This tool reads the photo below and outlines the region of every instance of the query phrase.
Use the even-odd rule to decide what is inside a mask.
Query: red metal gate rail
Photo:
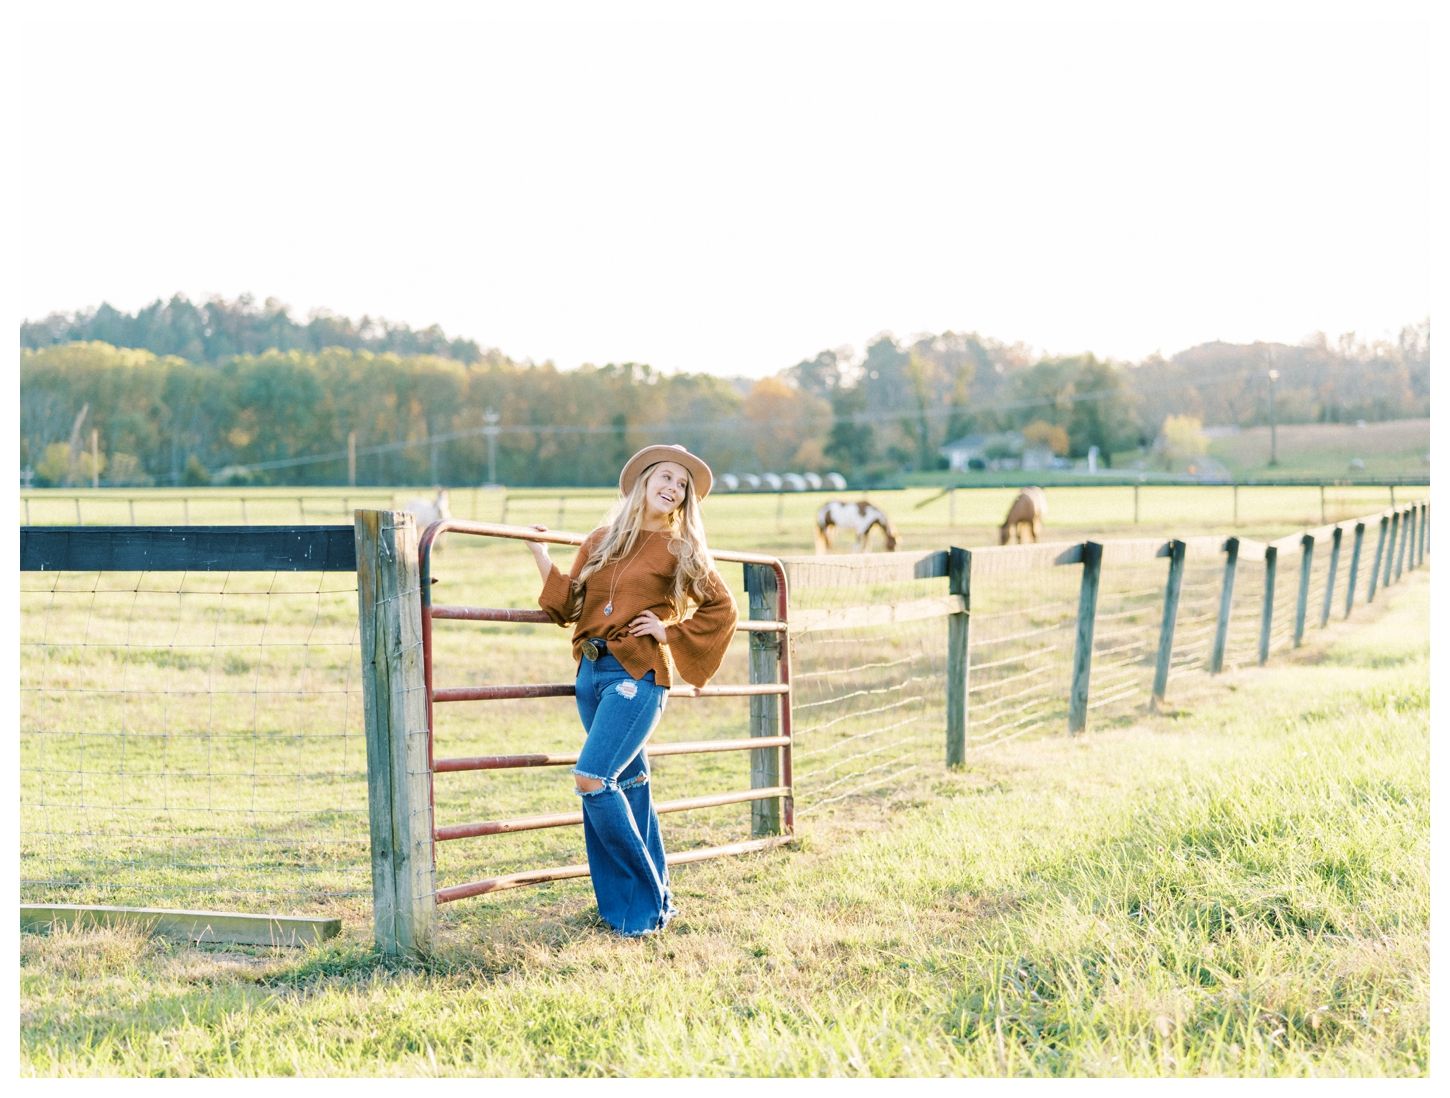
[[[554,624],[544,611],[432,605],[431,549],[439,536],[446,532],[575,546],[582,545],[586,535],[554,531],[540,532],[527,527],[459,520],[443,520],[429,525],[421,535],[419,547],[422,612],[422,637],[427,704],[430,818],[434,809],[433,782],[435,774],[570,765],[577,761],[578,753],[498,755],[434,759],[434,703],[575,696],[573,683],[436,688],[433,681],[432,624],[433,619]],[[794,831],[789,644],[781,638],[778,682],[696,687],[685,685],[670,688],[670,697],[780,696],[780,735],[653,745],[646,746],[648,757],[777,748],[781,750],[780,785],[743,791],[655,803],[660,814],[777,798],[782,799],[784,831],[779,835],[667,855],[667,864],[675,865],[767,849],[794,840]],[[434,843],[497,834],[582,824],[582,812],[546,814],[433,827]],[[516,887],[589,875],[588,865],[572,865],[513,873],[436,890],[436,901],[442,903]],[[711,550],[715,560],[770,567],[776,575],[777,620],[741,620],[736,631],[788,633],[788,595],[785,571],[779,559],[762,554]]]

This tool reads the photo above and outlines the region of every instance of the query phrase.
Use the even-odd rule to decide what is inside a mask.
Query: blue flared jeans
[[[663,714],[669,690],[655,684],[653,670],[636,681],[611,654],[602,654],[597,661],[581,660],[576,680],[576,705],[588,735],[573,773],[602,781],[602,788],[589,792],[580,791],[587,858],[600,916],[621,935],[636,936],[658,930],[676,913],[671,903],[668,874],[658,820],[651,798],[645,744]]]

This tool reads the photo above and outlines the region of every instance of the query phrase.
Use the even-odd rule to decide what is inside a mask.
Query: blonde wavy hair
[[[683,499],[665,522],[670,537],[669,550],[678,560],[671,597],[676,617],[684,614],[689,599],[703,603],[705,581],[714,569],[714,562],[707,549],[705,532],[692,478],[686,469],[686,485]],[[571,616],[576,617],[582,612],[583,588],[589,577],[601,568],[630,556],[639,543],[645,511],[646,484],[651,474],[661,463],[657,462],[641,471],[628,494],[622,493],[605,517],[606,534],[587,560],[571,590]]]

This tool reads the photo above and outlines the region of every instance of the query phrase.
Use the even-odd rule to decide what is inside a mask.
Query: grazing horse
[[[888,516],[879,508],[864,501],[853,503],[834,500],[825,504],[818,510],[816,518],[816,550],[818,554],[828,553],[833,546],[833,533],[836,528],[852,530],[857,537],[852,552],[866,552],[870,531],[879,525],[885,539],[887,551],[895,551],[897,544],[897,534]]]
[[[435,499],[416,498],[409,500],[404,509],[414,515],[417,530],[420,535],[427,526],[436,521],[450,519],[449,494],[447,488],[439,488]],[[447,534],[441,534],[433,542],[434,549],[442,551]]]
[[[1041,488],[1033,486],[1023,489],[1011,506],[1007,516],[999,531],[999,544],[1007,545],[1015,532],[1019,545],[1023,541],[1022,528],[1026,526],[1033,542],[1038,542],[1047,508],[1045,494]]]

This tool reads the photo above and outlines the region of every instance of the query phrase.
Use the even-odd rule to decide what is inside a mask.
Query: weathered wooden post
[[[427,698],[423,661],[421,600],[417,532],[410,512],[358,510],[355,517],[359,620],[368,781],[375,940],[383,954],[423,955],[432,947],[436,922],[435,882]]]
[[[1415,539],[1415,508],[1405,508],[1405,520],[1399,532],[1399,554],[1395,558],[1395,583],[1399,583],[1399,577],[1405,569],[1405,555],[1409,547]],[[1411,562],[1411,567],[1415,567]]]
[[[968,550],[952,547],[948,554],[949,593],[962,598],[961,609],[948,615],[948,645],[946,677],[946,762],[948,767],[962,766],[965,761],[967,719],[969,710],[970,641],[970,591],[971,555]]]
[[[1404,545],[1399,556],[1408,569],[1414,571],[1414,552],[1417,541],[1416,528],[1416,521],[1418,514],[1418,506],[1412,506],[1405,511],[1405,530]],[[1399,573],[1397,568],[1397,579]]]
[[[774,569],[768,565],[744,564],[744,568],[750,620],[778,620],[778,584]],[[775,683],[779,681],[781,644],[789,642],[778,632],[750,631],[749,679],[751,683]],[[750,696],[750,736],[755,737],[774,737],[780,735],[779,695]],[[751,788],[772,788],[780,785],[781,757],[779,746],[750,750]],[[751,802],[751,837],[776,835],[782,832],[781,805],[778,797]]]
[[[1236,537],[1230,537],[1225,541],[1224,548],[1226,555],[1219,610],[1214,642],[1210,659],[1210,674],[1220,674],[1223,668],[1232,603],[1236,567],[1240,542]]]
[[[1336,526],[1332,533],[1331,549],[1322,608],[1320,629],[1327,627],[1332,605],[1337,569],[1341,548],[1343,530],[1341,526]]]
[[[1391,515],[1384,565],[1384,574],[1382,578],[1382,586],[1388,587],[1394,579],[1394,564],[1396,544],[1399,540],[1400,512],[1396,511]]]
[[[1152,694],[1150,706],[1156,710],[1164,705],[1171,660],[1174,636],[1186,554],[1186,543],[1180,540],[1172,540],[1165,547],[1169,563]]]
[[[1277,547],[1270,545],[1265,550],[1265,572],[1263,602],[1261,617],[1261,628],[1258,653],[1258,662],[1261,667],[1266,663],[1269,654],[1274,606],[1274,596],[1276,577],[1277,555]]]
[[[1363,543],[1365,528],[1365,522],[1357,522],[1355,528],[1355,534],[1347,583],[1344,617],[1349,617],[1352,608]]]
[[[1082,545],[1082,572],[1072,677],[1070,690],[1068,727],[1071,734],[1077,734],[1085,729],[1088,700],[1096,605],[1100,578],[1103,547],[1099,543],[1088,541]]]
[[[1389,520],[1387,516],[1382,516],[1380,520],[1373,565],[1371,572],[1369,589],[1366,598],[1366,603],[1372,603],[1379,583],[1382,559],[1386,540]]]
[[[1315,544],[1313,535],[1305,534],[1301,539],[1301,562],[1294,631],[1293,647],[1300,647],[1306,623],[1308,598]]]
[[[1422,536],[1421,553],[1422,557],[1430,552],[1430,505],[1428,501],[1424,504],[1424,522],[1422,525]]]
[[[1417,568],[1423,564],[1424,554],[1425,532],[1428,517],[1427,513],[1428,505],[1422,502],[1418,505],[1419,517],[1417,523],[1417,538],[1415,547]]]

